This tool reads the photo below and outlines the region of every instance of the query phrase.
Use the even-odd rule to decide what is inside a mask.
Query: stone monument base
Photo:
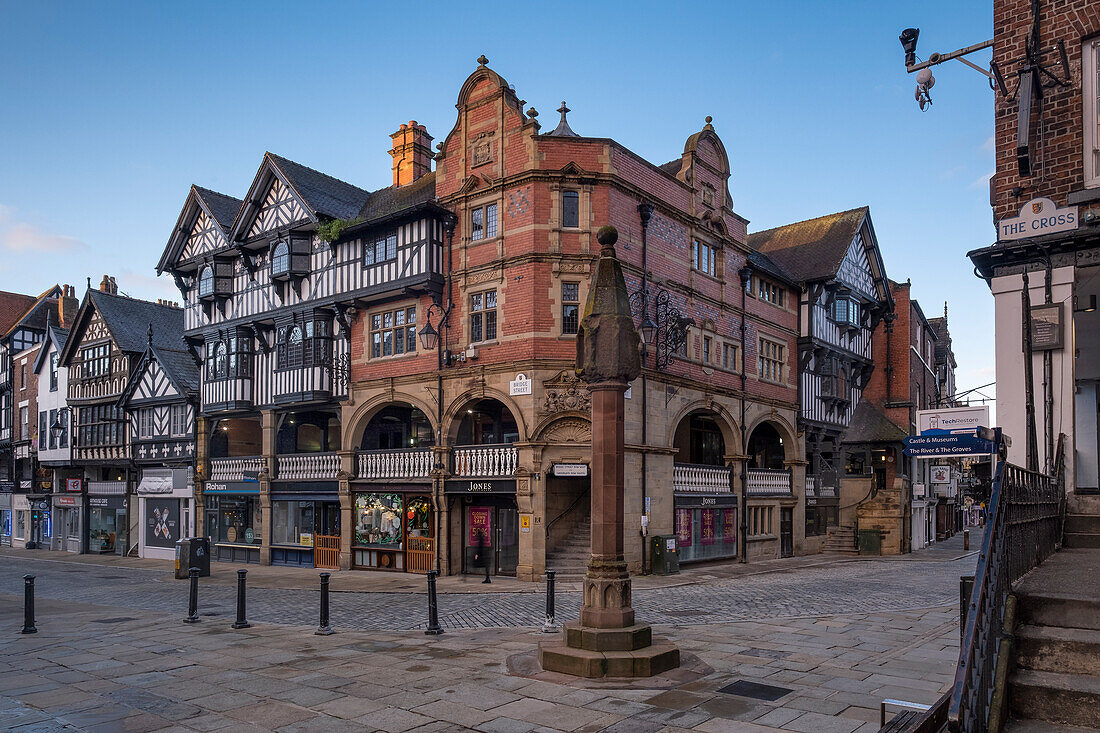
[[[565,624],[562,638],[539,644],[539,662],[544,670],[588,678],[618,677],[623,678],[653,676],[680,667],[680,650],[666,639],[652,636],[649,625],[634,625],[622,628],[607,629],[582,626],[579,621]]]

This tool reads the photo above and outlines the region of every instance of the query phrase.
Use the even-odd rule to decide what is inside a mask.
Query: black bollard
[[[320,615],[319,626],[315,634],[320,635],[332,635],[334,632],[330,625],[329,616],[329,584],[330,574],[323,571],[320,575],[321,590],[320,605]]]
[[[37,629],[35,625],[34,602],[34,587],[35,575],[31,574],[24,575],[25,588],[24,624],[21,633],[30,634],[37,633]]]
[[[425,635],[439,635],[443,633],[443,628],[439,625],[438,618],[438,611],[436,587],[437,570],[432,569],[427,572],[429,625],[425,631]]]
[[[184,623],[196,623],[200,621],[198,616],[197,603],[199,568],[195,567],[190,567],[189,572],[190,587],[189,590],[188,615]]]
[[[231,628],[238,629],[248,628],[252,625],[246,620],[246,581],[247,569],[237,569],[237,596],[236,619]]]
[[[542,629],[542,633],[555,633],[560,631],[560,627],[555,620],[555,570],[546,570],[547,579],[546,612],[546,619]]]

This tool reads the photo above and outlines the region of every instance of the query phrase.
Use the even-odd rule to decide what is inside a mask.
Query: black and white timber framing
[[[752,234],[749,242],[791,275],[802,287],[800,298],[801,325],[798,361],[800,385],[800,427],[806,438],[807,474],[818,482],[818,486],[838,488],[839,476],[844,469],[837,439],[847,427],[873,370],[872,334],[878,321],[893,311],[893,301],[868,208],[864,207]]]
[[[334,404],[347,397],[348,382],[333,378],[332,365],[349,355],[350,324],[363,307],[426,292],[442,293],[445,210],[434,203],[434,174],[427,174],[412,184],[369,192],[267,152],[243,201],[193,185],[158,266],[158,273],[171,273],[185,301],[185,339],[201,367],[201,414],[217,416],[303,404]],[[318,225],[335,220],[348,223],[340,236],[330,243],[318,235]]]

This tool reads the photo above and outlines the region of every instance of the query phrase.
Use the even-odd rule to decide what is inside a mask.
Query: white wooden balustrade
[[[746,494],[751,495],[766,495],[770,496],[781,495],[790,495],[792,488],[790,471],[786,470],[754,469],[754,467],[747,470],[747,477]]]
[[[808,499],[817,496],[817,482],[816,477],[810,476],[806,476],[805,495]]]
[[[676,463],[674,467],[674,492],[730,493],[730,486],[729,469],[723,467],[692,464]]]
[[[454,475],[460,477],[512,477],[515,473],[518,461],[518,450],[510,445],[482,445],[480,446],[454,447]]]
[[[210,460],[210,481],[242,481],[246,472],[250,474],[250,478],[262,471],[265,465],[264,457],[246,457],[214,458]]]
[[[340,457],[338,453],[306,453],[282,455],[277,456],[278,471],[277,478],[287,480],[335,479],[340,469]]]
[[[434,462],[431,449],[419,449],[363,451],[358,453],[358,477],[364,479],[389,479],[424,478],[429,476],[434,467]]]

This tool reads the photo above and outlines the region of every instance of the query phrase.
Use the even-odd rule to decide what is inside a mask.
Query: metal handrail
[[[1064,435],[1059,440],[1054,475],[1047,475],[1003,463],[997,466],[990,503],[990,513],[965,618],[963,639],[948,711],[948,727],[954,733],[984,733],[988,730],[997,668],[1001,658],[1005,608],[1013,584],[1056,550],[1060,542],[1065,507],[1064,476]]]

